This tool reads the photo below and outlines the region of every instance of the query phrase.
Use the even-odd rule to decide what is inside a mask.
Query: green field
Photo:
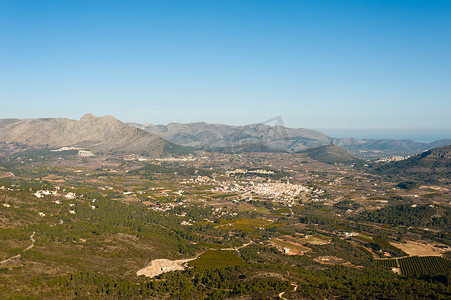
[[[269,221],[264,219],[235,219],[237,220],[228,221],[224,221],[224,224],[222,224],[216,227],[217,229],[236,230],[241,230],[247,232],[255,231],[256,229],[260,228],[264,228],[272,223],[272,222]]]
[[[414,256],[410,257],[406,257],[397,259],[390,259],[376,260],[377,265],[390,268],[399,266],[395,260],[398,260],[402,275],[409,276],[417,276],[433,274],[438,274],[451,275],[451,261],[447,259],[441,257],[433,256],[427,256],[423,257]]]
[[[189,265],[200,269],[214,269],[234,266],[243,265],[246,263],[239,257],[235,251],[219,250],[208,250],[195,260],[190,262]]]
[[[380,260],[376,260],[376,264],[380,266],[390,268],[394,267],[397,268],[398,266],[396,259],[382,259]]]
[[[291,212],[289,208],[284,207],[284,208],[275,209],[272,211],[271,212],[272,214],[281,215],[286,214],[290,214]]]
[[[228,193],[226,194],[216,194],[211,196],[211,198],[215,199],[219,199],[235,196],[239,195],[235,193]]]
[[[440,257],[431,256],[421,257],[413,256],[399,259],[402,274],[408,276],[417,276],[425,274],[446,274],[451,275],[451,261]]]

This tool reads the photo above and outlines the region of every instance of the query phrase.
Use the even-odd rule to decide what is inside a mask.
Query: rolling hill
[[[355,158],[350,152],[335,145],[331,143],[331,145],[322,146],[301,151],[299,152],[305,154],[311,158],[325,163],[332,164],[348,164],[353,163],[359,161],[359,159]]]
[[[374,172],[391,177],[400,177],[405,179],[416,180],[423,182],[434,183],[451,183],[451,145],[435,148],[401,161],[384,163],[372,164],[370,166]]]

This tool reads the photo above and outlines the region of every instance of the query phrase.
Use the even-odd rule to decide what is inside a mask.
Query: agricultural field
[[[317,235],[306,235],[303,239],[302,237],[301,241],[308,244],[317,245],[323,245],[328,244],[331,242],[330,238],[320,234],[315,234]]]
[[[306,252],[311,251],[311,249],[305,246],[304,246],[298,242],[294,241],[291,239],[284,237],[280,238],[275,238],[268,241],[271,245],[275,246],[278,250],[288,255],[302,255]]]
[[[421,243],[413,241],[404,241],[403,243],[399,243],[391,242],[392,245],[400,249],[406,253],[411,256],[442,256],[444,252],[446,252],[448,247],[445,245],[429,244]]]
[[[285,299],[348,297],[352,294],[359,298],[402,298],[413,290],[423,298],[449,297],[449,229],[438,224],[448,222],[449,208],[439,205],[431,207],[421,199],[407,207],[404,190],[401,197],[393,188],[395,184],[349,166],[325,164],[313,161],[301,154],[249,154],[238,156],[231,154],[214,155],[209,153],[185,161],[125,160],[120,154],[82,158],[67,153],[39,159],[30,154],[31,161],[5,157],[0,160],[1,173],[0,184],[0,298],[12,299],[24,297],[29,299],[116,298],[145,299],[176,298],[222,299],[244,297],[259,299],[278,298],[282,292]],[[273,178],[251,173],[245,176],[234,176],[232,171],[246,168],[251,162],[254,167],[270,174],[275,167],[283,169],[283,176]],[[408,213],[403,219],[413,221],[409,226],[388,224],[387,220],[401,211]],[[437,257],[415,257],[415,245],[423,255],[431,255],[430,249],[438,250]],[[433,222],[421,218],[423,211],[438,219]],[[400,276],[389,269],[398,267],[402,269]],[[387,200],[380,202],[382,193]]]
[[[377,265],[389,268],[401,268],[401,274],[407,276],[412,276],[417,277],[423,275],[429,275],[433,274],[438,275],[445,275],[451,273],[451,262],[450,260],[435,256],[424,256],[420,257],[416,256],[407,257],[392,259],[384,259],[376,260]]]
[[[409,276],[418,276],[426,274],[438,274],[443,275],[451,273],[451,261],[440,257],[432,256],[418,257],[414,256],[412,257],[407,257],[399,259],[399,262],[401,269],[402,274]]]
[[[399,264],[398,259],[379,259],[381,260],[376,260],[376,263],[377,265],[389,268],[399,268]]]
[[[245,262],[239,257],[235,251],[229,250],[209,250],[202,254],[196,259],[190,262],[189,261],[189,265],[195,268],[203,270],[223,268],[230,267],[240,266],[245,265]]]
[[[216,226],[217,229],[224,230],[237,230],[241,231],[250,232],[257,230],[266,228],[271,226],[272,224],[271,220],[265,219],[235,219],[229,221],[225,220],[221,222],[222,224]]]

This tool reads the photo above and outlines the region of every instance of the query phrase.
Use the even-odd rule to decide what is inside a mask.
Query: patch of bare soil
[[[272,278],[270,277],[276,278],[280,280],[286,280],[284,276],[282,274],[273,272],[260,272],[255,275],[249,278],[249,280],[251,280],[257,278]]]
[[[424,189],[428,190],[426,189],[437,191],[446,192],[450,191],[447,188],[439,186],[428,186],[424,185],[419,187],[420,189]]]
[[[360,266],[354,265],[347,261],[341,258],[333,256],[321,256],[314,259],[317,262],[321,264],[332,265],[339,265],[357,268],[358,268],[360,269],[364,267]]]
[[[344,259],[333,256],[321,256],[314,259],[317,262],[323,264],[338,265],[342,265],[348,263],[348,264],[350,263],[344,260]]]
[[[174,271],[179,270],[183,270],[187,267],[186,263],[197,258],[197,257],[190,259],[175,260],[161,259],[156,259],[151,261],[150,265],[144,268],[137,271],[137,276],[143,275],[151,278],[159,275],[166,272]]]
[[[302,255],[306,252],[311,251],[311,249],[302,245],[301,243],[296,243],[296,242],[285,239],[274,238],[269,242],[281,251],[288,255]]]
[[[445,245],[431,244],[423,243],[412,241],[406,241],[403,243],[399,243],[389,242],[394,246],[400,249],[406,253],[411,256],[442,256],[444,252],[451,250]]]

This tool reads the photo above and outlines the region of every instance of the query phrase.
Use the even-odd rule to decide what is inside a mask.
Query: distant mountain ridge
[[[405,156],[420,153],[429,149],[451,144],[451,140],[441,140],[430,143],[421,143],[408,140],[360,140],[352,138],[332,138],[317,130],[288,128],[281,126],[271,126],[264,124],[254,124],[242,126],[233,126],[218,124],[211,124],[203,122],[186,124],[172,123],[165,125],[142,125],[134,123],[126,124],[111,116],[97,117],[91,114],[87,114],[79,120],[60,118],[18,119],[0,119],[0,151],[7,151],[11,149],[22,149],[27,147],[42,148],[53,148],[67,146],[81,147],[96,152],[116,152],[142,154],[152,156],[185,153],[190,150],[186,148],[229,153],[252,152],[297,152],[308,149],[333,144],[349,151],[355,157],[369,159],[398,155]]]
[[[203,122],[185,124],[177,123],[171,123],[167,125],[157,125],[147,124],[143,125],[132,123],[130,125],[158,135],[173,143],[199,149],[228,152],[259,151],[279,151],[296,152],[311,148],[334,144],[349,151],[356,157],[368,159],[399,155],[405,156],[419,153],[429,149],[451,144],[451,139],[425,143],[416,142],[411,140],[377,140],[367,139],[361,140],[353,138],[336,138],[330,137],[321,132],[315,130],[290,128],[279,126],[270,126],[263,124],[254,124],[242,126],[233,126],[218,124],[211,124]]]
[[[91,114],[86,114],[79,120],[74,120],[62,118],[22,119],[4,119],[0,120],[0,142],[7,145],[18,145],[39,148],[54,148],[66,146],[72,146],[84,148],[96,152],[111,152],[140,153],[154,156],[158,156],[168,153],[183,151],[183,147],[171,143],[156,135],[130,126],[111,116],[97,117]]]
[[[204,149],[219,149],[228,147],[232,148],[244,145],[263,144],[267,147],[274,149],[281,149],[295,151],[310,147],[314,147],[330,143],[331,139],[324,134],[315,130],[286,128],[278,126],[274,127],[262,124],[254,124],[243,126],[232,126],[220,124],[211,124],[202,122],[188,124],[172,123],[165,125],[148,125],[130,124],[147,131],[160,136],[176,144]],[[303,143],[296,143],[301,139]]]

